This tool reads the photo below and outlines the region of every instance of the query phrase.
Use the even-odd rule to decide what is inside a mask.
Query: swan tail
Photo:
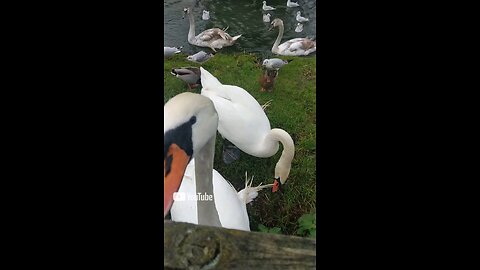
[[[203,89],[211,91],[215,91],[215,89],[222,86],[222,84],[218,81],[219,80],[215,77],[209,72],[202,67],[200,67],[201,74],[200,75],[203,88]]]
[[[245,184],[245,188],[238,192],[238,195],[242,201],[246,204],[250,203],[251,202],[258,196],[258,192],[262,190],[263,189],[273,186],[273,184],[261,185],[254,187],[251,186],[253,181],[253,175],[249,180],[246,171],[245,175],[246,179]]]

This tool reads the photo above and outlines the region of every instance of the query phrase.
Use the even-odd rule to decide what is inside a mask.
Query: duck
[[[267,13],[268,14],[264,14],[263,17],[263,22],[268,22],[266,23],[270,22],[270,20],[271,14]]]
[[[195,67],[182,67],[180,68],[172,68],[171,73],[174,76],[186,82],[189,89],[190,90],[191,90],[201,84],[200,76],[200,72],[199,68]]]
[[[213,195],[215,207],[218,213],[220,223],[223,228],[233,229],[246,231],[250,231],[250,222],[246,206],[256,198],[261,190],[273,186],[273,184],[252,186],[253,177],[249,178],[245,172],[245,187],[238,192],[229,181],[224,178],[217,170],[213,169],[212,174]],[[180,186],[177,192],[176,198],[180,197],[180,200],[174,198],[174,202],[170,210],[171,217],[172,221],[198,224],[197,199],[206,199],[199,196],[197,190],[197,180],[195,171],[195,159],[192,159],[186,169]]]
[[[298,33],[303,31],[303,24],[301,23],[297,23],[297,25],[295,29],[295,32],[299,32]]]
[[[268,92],[269,92],[273,91],[273,89],[276,77],[277,77],[277,71],[273,70],[267,70],[260,76],[259,80],[261,87],[260,91],[263,92],[267,91]]]
[[[174,47],[164,47],[164,58],[168,58],[172,57],[175,54],[181,53],[181,49],[184,47],[178,47],[180,48]]]
[[[282,20],[276,17],[271,23],[272,26],[270,27],[269,31],[275,27],[279,27],[279,33],[274,43],[271,52],[278,55],[293,56],[305,56],[310,54],[316,51],[316,42],[308,38],[295,38],[287,41],[281,44],[280,43],[283,36],[284,30],[284,25]]]
[[[290,61],[277,58],[272,58],[270,59],[265,59],[262,64],[267,70],[273,70],[277,71],[282,67],[290,62],[291,60]]]
[[[277,8],[275,8],[271,6],[267,6],[266,1],[263,1],[263,5],[262,9],[265,11],[275,10]]]
[[[292,2],[289,0],[287,0],[287,7],[299,7],[299,4],[296,2]]]
[[[236,40],[242,36],[241,34],[233,37],[226,32],[225,32],[228,27],[223,30],[218,28],[214,28],[208,29],[195,36],[195,26],[193,14],[190,8],[185,8],[183,13],[188,15],[190,26],[188,34],[188,42],[193,45],[201,47],[208,47],[216,53],[216,49],[220,49],[224,47],[231,46],[235,44]]]
[[[262,107],[255,98],[244,89],[240,87],[231,85],[224,85],[208,71],[200,66],[200,72],[202,85],[201,94],[202,95],[212,100],[219,117],[218,131],[222,136],[237,147],[242,151],[250,155],[261,158],[270,158],[278,152],[280,142],[284,149],[275,167],[272,192],[277,192],[287,180],[290,172],[292,162],[295,152],[295,145],[289,133],[282,129],[278,128],[271,128],[270,122]]]
[[[187,56],[187,60],[193,62],[202,64],[203,63],[210,59],[214,55],[211,53],[207,54],[206,52],[202,51],[201,51],[197,53],[189,56]]]
[[[301,16],[301,12],[299,11],[297,11],[296,16],[296,20],[299,22],[308,22],[309,20],[310,19]]]
[[[209,12],[210,11],[204,10],[203,9],[202,16],[202,20],[208,20],[210,19]]]

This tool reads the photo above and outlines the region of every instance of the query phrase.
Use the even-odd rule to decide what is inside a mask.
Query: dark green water
[[[269,11],[262,11],[263,0],[253,0],[248,1],[244,0],[164,0],[164,42],[165,46],[183,46],[183,52],[190,54],[203,50],[209,52],[209,48],[198,47],[188,43],[187,39],[189,28],[188,16],[182,19],[183,13],[183,8],[192,6],[194,15],[196,28],[196,35],[205,30],[210,28],[217,27],[222,29],[229,26],[227,32],[232,36],[243,34],[235,45],[221,49],[219,53],[246,52],[252,52],[267,57],[272,56],[271,49],[278,34],[278,27],[269,32],[270,23],[264,23],[262,19],[264,13],[271,13],[271,21],[275,18],[279,18],[283,20],[285,28],[284,35],[282,39],[282,43],[290,39],[300,37],[316,37],[316,0],[303,0],[293,1],[300,4],[300,7],[290,8],[286,6],[287,0],[267,0],[267,5],[275,7],[277,10]],[[310,19],[310,21],[304,23],[304,29],[300,34],[294,31],[297,24],[295,17],[297,11],[301,11],[302,16]],[[202,12],[204,9],[210,11],[210,20],[206,21],[202,20]]]

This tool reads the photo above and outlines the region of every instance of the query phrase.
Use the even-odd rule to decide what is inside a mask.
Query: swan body
[[[299,4],[295,2],[291,2],[290,0],[287,0],[287,7],[299,7]]]
[[[169,58],[173,56],[173,55],[181,52],[182,47],[176,48],[178,47],[164,47],[164,58]]]
[[[203,63],[210,59],[212,56],[213,58],[213,54],[209,53],[208,55],[206,52],[202,51],[199,52],[193,55],[188,56],[187,59],[188,60],[192,62],[199,63]]]
[[[184,12],[188,15],[190,26],[188,34],[188,42],[193,45],[201,47],[207,47],[211,48],[215,53],[217,49],[221,49],[221,48],[234,45],[235,41],[243,35],[239,35],[232,37],[224,30],[218,28],[214,28],[208,29],[195,36],[195,27],[194,18],[192,12],[190,8],[185,8]]]
[[[301,23],[297,23],[297,25],[295,29],[295,32],[299,32],[298,33],[303,31],[303,24]]]
[[[263,22],[270,22],[270,20],[271,14],[267,13],[269,14],[264,14],[263,17]]]
[[[275,10],[276,8],[271,7],[273,6],[268,6],[266,5],[266,1],[263,1],[263,4],[262,9],[265,11]]]
[[[203,10],[202,15],[202,20],[208,20],[210,19],[209,12],[210,11]]]
[[[201,95],[205,96],[212,100],[219,117],[219,121],[218,130],[221,135],[245,153],[256,157],[267,158],[276,154],[279,148],[279,141],[283,146],[282,154],[275,168],[275,179],[280,181],[282,185],[287,179],[290,171],[295,149],[293,141],[291,137],[286,131],[277,128],[271,129],[270,123],[262,107],[253,96],[243,89],[237,86],[227,85],[222,84],[211,74],[200,66],[202,86]]]
[[[190,90],[200,84],[200,72],[199,68],[195,67],[184,67],[180,68],[172,68],[171,73],[174,76],[186,82]]]
[[[279,27],[279,33],[276,40],[273,45],[272,49],[272,53],[280,55],[291,56],[303,56],[308,55],[316,51],[316,41],[306,38],[295,38],[287,41],[281,44],[280,43],[283,36],[284,30],[283,20],[277,18],[272,21],[270,30],[275,27]]]
[[[297,11],[296,16],[296,20],[299,22],[308,22],[309,20],[310,19],[301,16],[301,12],[299,11]]]
[[[251,187],[251,180],[246,179],[246,183],[245,188],[238,192],[234,188],[231,183],[215,170],[213,170],[213,191],[215,199],[215,206],[217,210],[222,227],[232,229],[250,231],[249,217],[247,211],[246,204],[253,201],[258,195],[258,191],[272,185],[267,185],[255,187]],[[196,199],[203,199],[197,195],[195,172],[195,160],[192,159],[187,167],[180,187],[178,193],[182,194],[182,200],[175,200],[170,211],[172,220],[178,222],[184,222],[198,224],[197,205]]]

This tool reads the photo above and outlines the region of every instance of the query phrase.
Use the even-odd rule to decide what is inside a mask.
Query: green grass
[[[257,99],[261,105],[272,99],[272,104],[265,110],[272,127],[285,129],[291,136],[296,146],[295,155],[287,183],[283,188],[283,192],[272,193],[270,189],[263,190],[254,202],[247,206],[252,230],[257,231],[258,225],[262,224],[270,228],[279,227],[283,234],[294,235],[298,227],[298,220],[303,214],[316,212],[316,82],[316,57],[278,57],[285,59],[294,60],[281,69],[275,83],[274,92],[260,92],[260,85],[258,80],[263,71],[259,60],[255,55],[245,54],[224,55],[219,53],[201,66],[217,77],[222,84],[236,85],[244,89]],[[221,159],[222,151],[222,140],[218,133],[217,138],[214,167],[221,174],[234,185],[237,191],[244,187],[245,171],[255,176],[253,185],[257,185],[261,182],[266,183],[273,183],[275,165],[281,154],[281,148],[274,157],[266,158],[258,158],[242,153],[241,159],[229,165],[225,165]],[[172,68],[195,66],[200,66],[186,60],[186,55],[180,54],[164,61],[164,104],[172,97],[182,92],[188,91],[186,83],[170,74]],[[194,92],[200,93],[200,86]]]

